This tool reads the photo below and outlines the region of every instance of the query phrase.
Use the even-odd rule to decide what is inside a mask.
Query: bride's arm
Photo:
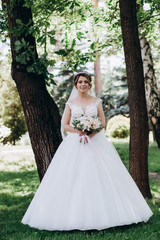
[[[100,102],[98,108],[98,116],[101,120],[101,122],[104,129],[106,126],[105,115],[103,109],[102,102]]]
[[[98,106],[98,116],[101,120],[101,123],[104,129],[106,126],[105,117],[103,109],[102,102],[100,102]],[[91,138],[97,134],[97,132],[89,134],[90,139]]]
[[[62,122],[62,126],[65,131],[69,132],[78,133],[80,135],[82,135],[85,134],[81,131],[77,129],[76,129],[70,125],[71,113],[70,106],[69,108],[68,104],[66,104],[63,117]]]

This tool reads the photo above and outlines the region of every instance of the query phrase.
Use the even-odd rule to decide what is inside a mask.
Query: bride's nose
[[[87,84],[86,83],[86,82],[82,82],[82,86]]]

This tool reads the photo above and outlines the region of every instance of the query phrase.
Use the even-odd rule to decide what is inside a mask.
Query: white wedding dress
[[[114,147],[106,138],[102,130],[85,144],[81,142],[78,133],[69,133],[60,145],[41,183],[22,220],[22,223],[41,230],[71,230],[75,229],[84,230],[96,229],[99,230],[117,226],[141,222],[146,222],[153,214],[135,183],[126,169]],[[101,100],[99,98],[95,103],[87,106],[85,110],[86,114],[97,115],[97,106]],[[68,103],[71,109],[71,122],[73,115],[84,114],[84,109],[80,106]]]

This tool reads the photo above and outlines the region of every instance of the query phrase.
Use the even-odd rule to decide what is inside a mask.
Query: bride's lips
[[[79,88],[83,90],[88,89],[86,87],[84,88]]]

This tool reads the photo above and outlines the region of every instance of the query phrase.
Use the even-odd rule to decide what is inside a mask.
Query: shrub
[[[129,131],[130,126],[129,121],[129,119],[121,115],[116,115],[118,116],[115,116],[108,121],[107,126],[107,132],[109,136],[109,137],[118,138],[124,138],[128,137],[130,132]]]
[[[1,117],[5,126],[9,128],[11,131],[9,135],[3,139],[3,144],[10,142],[10,143],[15,145],[16,141],[20,139],[20,138],[27,130],[27,128],[23,111],[19,95],[15,84],[13,80],[9,78],[3,82],[2,88],[0,88],[0,102],[1,100],[0,113]]]

